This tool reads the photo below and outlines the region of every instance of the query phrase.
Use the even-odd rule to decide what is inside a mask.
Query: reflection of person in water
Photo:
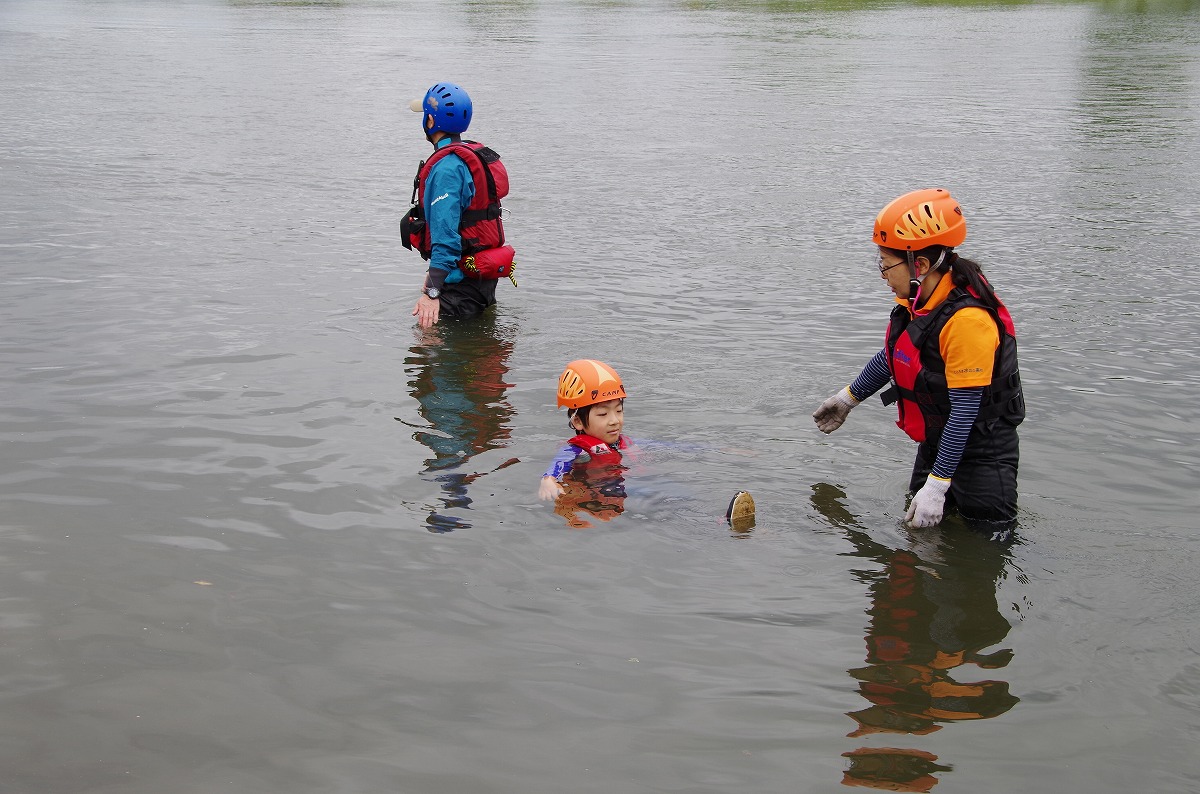
[[[409,388],[419,405],[418,411],[431,427],[415,432],[414,437],[432,451],[433,457],[425,461],[423,472],[439,483],[444,492],[442,503],[447,510],[467,510],[472,503],[467,486],[483,474],[464,470],[474,456],[492,449],[503,448],[510,432],[507,422],[514,411],[504,395],[511,384],[505,382],[513,342],[506,330],[498,327],[494,315],[488,313],[470,323],[441,323],[433,329],[422,331],[406,362],[406,370],[411,376]],[[444,532],[471,526],[464,517],[433,511],[427,519],[429,532]],[[517,459],[508,459],[492,471],[515,463]]]
[[[593,526],[583,515],[606,522],[623,512],[626,495],[623,473],[627,469],[619,465],[597,468],[582,466],[565,475],[560,484],[561,490],[555,501],[554,512],[566,520],[569,526],[580,530]]]
[[[846,495],[837,487],[822,483],[813,486],[812,504],[833,524],[841,528],[856,549],[847,555],[871,560],[883,568],[855,572],[869,587],[871,595],[870,620],[866,637],[867,665],[847,671],[860,682],[858,691],[871,705],[848,715],[859,724],[849,737],[878,733],[923,735],[939,730],[944,723],[992,718],[1009,711],[1018,701],[1002,680],[960,682],[950,672],[969,663],[988,671],[1005,667],[1012,659],[1012,650],[985,650],[1003,641],[1012,626],[998,609],[996,587],[1008,557],[1006,545],[991,541],[988,534],[974,531],[912,530],[913,546],[894,550],[871,539],[841,502]],[[950,770],[934,763],[936,757],[919,750],[893,750],[883,759],[875,748],[846,754],[852,761],[848,784],[902,791],[928,791],[937,781],[929,772]]]
[[[952,767],[937,764],[937,756],[925,751],[893,748],[861,748],[841,754],[850,760],[850,769],[845,772],[842,783],[848,786],[859,786],[893,791],[912,792],[928,792],[939,782],[932,773],[952,770]]]

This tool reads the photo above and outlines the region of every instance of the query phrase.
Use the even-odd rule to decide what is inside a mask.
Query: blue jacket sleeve
[[[456,154],[449,154],[436,163],[427,178],[424,196],[425,205],[424,210],[430,233],[431,255],[429,262],[429,280],[432,285],[440,288],[445,283],[456,283],[464,277],[457,265],[462,253],[462,244],[459,227],[463,210],[470,204],[475,192],[474,182],[466,164]]]
[[[571,444],[566,444],[555,456],[548,468],[542,476],[545,477],[553,477],[558,479],[570,472],[576,459],[581,452],[578,448]]]

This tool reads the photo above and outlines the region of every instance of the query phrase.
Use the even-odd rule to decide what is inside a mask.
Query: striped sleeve
[[[983,392],[983,386],[969,388],[952,388],[948,390],[951,406],[950,415],[941,436],[935,461],[931,472],[933,476],[945,479],[952,479],[962,457],[970,431],[977,417]]]
[[[881,349],[867,364],[849,387],[854,398],[861,402],[889,383],[890,379],[890,372],[888,368],[886,350]]]

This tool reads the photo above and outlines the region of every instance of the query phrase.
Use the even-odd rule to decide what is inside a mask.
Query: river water
[[[0,792],[215,792],[838,792],[849,786],[908,791],[1200,792],[1200,539],[1200,287],[1200,5],[1190,1],[1070,4],[817,2],[123,2],[10,0],[0,5],[0,644]],[[919,532],[900,525],[912,447],[874,399],[826,438],[808,416],[877,350],[891,299],[874,269],[870,230],[875,211],[898,193],[936,184],[953,190],[971,225],[963,252],[982,263],[1016,319],[1029,414],[1022,430],[1020,530],[1013,543],[997,544],[954,523]],[[477,109],[471,134],[502,153],[513,177],[506,228],[518,251],[519,288],[501,284],[499,309],[484,321],[418,332],[410,315],[422,269],[397,235],[417,162],[429,151],[405,103],[438,79],[467,86]],[[626,473],[626,498],[574,511],[536,501],[537,478],[568,431],[553,402],[556,375],[573,357],[603,358],[625,377],[629,434],[660,443]],[[736,489],[751,490],[759,507],[754,528],[736,532],[718,519]]]

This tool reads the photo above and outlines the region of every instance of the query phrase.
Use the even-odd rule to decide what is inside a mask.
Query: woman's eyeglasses
[[[881,275],[886,274],[886,272],[896,267],[906,264],[904,260],[890,265],[885,265],[881,256],[877,256],[877,265]]]

